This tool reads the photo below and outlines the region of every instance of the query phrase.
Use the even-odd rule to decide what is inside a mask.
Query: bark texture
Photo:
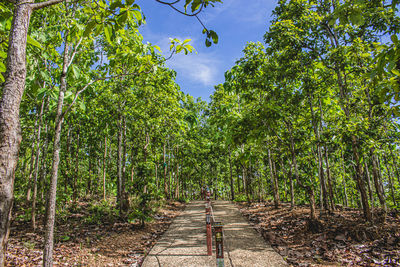
[[[13,19],[9,39],[8,53],[7,58],[5,80],[3,90],[3,95],[0,104],[0,266],[4,266],[5,262],[5,253],[8,237],[11,214],[13,202],[13,195],[15,172],[17,164],[21,138],[21,131],[19,117],[19,109],[25,86],[26,72],[26,47],[29,24],[32,11],[30,4],[34,0],[27,0],[23,1],[18,1],[15,6]]]

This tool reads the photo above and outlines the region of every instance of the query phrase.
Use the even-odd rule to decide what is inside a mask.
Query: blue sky
[[[205,37],[202,33],[202,26],[195,18],[183,16],[167,6],[162,5],[153,0],[136,0],[146,17],[146,25],[142,26],[140,31],[144,37],[144,40],[160,46],[165,55],[169,55],[169,37],[181,39],[192,39],[191,45],[196,49],[197,54],[184,55],[180,54],[175,56],[167,62],[167,66],[177,71],[177,82],[183,91],[195,97],[200,97],[204,100],[209,101],[209,96],[214,92],[214,85],[224,82],[224,72],[232,67],[237,59],[242,56],[242,50],[248,41],[262,41],[264,34],[268,29],[272,11],[276,5],[276,0],[223,0],[223,4],[217,4],[214,8],[210,6],[203,11],[199,16],[208,28],[216,31],[219,36],[219,43],[208,48],[204,44]]]

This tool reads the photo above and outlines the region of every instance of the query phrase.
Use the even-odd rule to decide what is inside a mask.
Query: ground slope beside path
[[[199,267],[216,266],[215,253],[215,247],[213,243],[213,256],[207,256],[205,222],[205,201],[194,201],[188,204],[184,212],[174,220],[169,229],[151,250],[144,261],[142,267]],[[242,267],[246,266],[263,267],[274,267],[287,266],[287,264],[279,254],[275,252],[249,224],[242,216],[234,204],[227,201],[213,201],[213,208],[215,220],[223,222],[224,228],[224,254],[226,267]]]

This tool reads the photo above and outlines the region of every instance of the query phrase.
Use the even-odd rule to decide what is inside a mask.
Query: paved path
[[[212,267],[216,266],[215,253],[215,247],[213,251],[213,256],[207,256],[205,222],[205,201],[192,201],[186,208],[182,215],[176,218],[169,229],[157,243],[150,252],[141,267]],[[242,216],[234,204],[227,201],[216,201],[212,204],[216,221],[222,221],[224,228],[224,253],[226,267],[275,267],[288,266],[281,256],[272,249],[247,222]]]

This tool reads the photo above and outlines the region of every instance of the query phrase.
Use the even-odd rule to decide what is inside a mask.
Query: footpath
[[[169,229],[151,250],[143,262],[142,267],[216,267],[215,246],[213,241],[213,256],[207,256],[205,217],[205,201],[194,201],[189,203],[183,213],[173,221]],[[225,267],[282,267],[288,265],[279,254],[275,252],[249,224],[242,216],[234,204],[227,201],[213,201],[212,204],[215,220],[223,222],[224,240],[224,259]]]

